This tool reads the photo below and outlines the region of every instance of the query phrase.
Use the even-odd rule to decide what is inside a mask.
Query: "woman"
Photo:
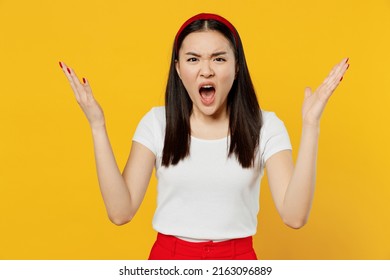
[[[260,110],[246,63],[240,36],[232,24],[222,17],[214,14],[199,14],[186,21],[176,35],[172,52],[171,66],[166,90],[165,107],[154,108],[143,117],[135,133],[129,158],[122,175],[119,170],[113,154],[105,127],[103,111],[94,98],[89,83],[84,77],[81,84],[74,71],[60,61],[60,65],[69,81],[77,100],[89,121],[92,130],[98,177],[101,191],[110,220],[119,226],[130,221],[138,209],[143,199],[154,167],[158,178],[158,203],[153,222],[154,229],[158,231],[157,239],[148,259],[257,259],[252,244],[252,235],[256,233],[260,180],[266,167],[269,184],[276,207],[283,221],[292,228],[301,228],[308,219],[315,187],[316,159],[321,115],[329,98],[338,85],[349,65],[346,58],[336,65],[320,87],[313,93],[307,87],[302,110],[303,123],[300,147],[295,167],[292,159],[291,146],[287,132],[282,122],[273,113]]]

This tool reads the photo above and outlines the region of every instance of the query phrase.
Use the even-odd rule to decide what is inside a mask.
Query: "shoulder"
[[[262,111],[263,120],[263,124],[260,133],[260,149],[262,152],[262,160],[263,164],[273,155],[280,151],[285,150],[290,150],[292,149],[288,133],[286,128],[283,122],[274,112]]]
[[[262,116],[262,125],[261,129],[260,134],[264,138],[272,137],[272,135],[281,134],[287,133],[286,127],[284,123],[276,114],[276,113],[269,111],[265,111],[261,110]]]
[[[150,111],[146,114],[148,115],[148,114],[154,117],[155,118],[164,118],[165,120],[165,106],[159,106],[157,107],[152,107]]]
[[[152,107],[150,111],[151,112],[152,112],[157,115],[164,115],[165,117],[165,106],[155,106],[157,107]]]
[[[162,144],[164,139],[165,123],[165,107],[154,107],[146,113],[141,120],[138,125],[133,137],[133,141],[139,142],[145,146],[150,150],[156,155],[159,155],[161,150]]]
[[[275,123],[283,123],[282,121],[274,112],[270,111],[261,110],[262,117],[263,123],[263,127],[271,125]]]
[[[166,118],[165,117],[165,108],[164,106],[160,106],[158,107],[154,107],[149,110],[143,117],[141,122],[152,123],[160,125],[165,125]]]

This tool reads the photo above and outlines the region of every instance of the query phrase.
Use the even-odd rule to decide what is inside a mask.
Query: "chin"
[[[221,108],[219,108],[215,106],[203,106],[200,110],[201,113],[207,116],[211,116],[210,117],[219,115],[222,112]]]

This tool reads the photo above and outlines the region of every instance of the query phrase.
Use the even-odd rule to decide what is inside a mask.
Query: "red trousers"
[[[190,242],[182,240],[173,236],[158,233],[156,242],[154,244],[150,253],[149,260],[256,260],[257,258],[252,243],[252,237],[241,238],[218,242],[209,241],[205,242]]]

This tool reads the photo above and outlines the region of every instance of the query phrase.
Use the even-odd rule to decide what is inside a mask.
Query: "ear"
[[[180,67],[179,62],[176,58],[175,63],[175,65],[176,71],[180,79],[181,79],[180,71]]]

